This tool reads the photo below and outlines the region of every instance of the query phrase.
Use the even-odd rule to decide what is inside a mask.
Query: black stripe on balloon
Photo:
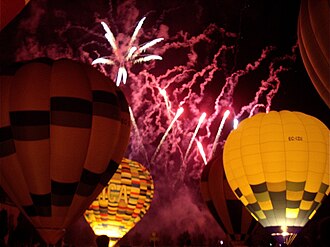
[[[37,213],[34,205],[30,205],[26,206],[23,206],[23,209],[28,216],[31,217],[37,216]]]
[[[242,197],[243,194],[242,193],[240,189],[238,188],[234,190],[235,194],[239,197],[238,198]]]
[[[120,121],[120,109],[118,99],[116,94],[109,92],[99,90],[95,90],[92,92],[93,96],[93,115],[100,116]]]
[[[30,141],[31,140],[39,140],[48,139],[50,135],[49,128],[50,119],[50,115],[48,111],[15,111],[10,113],[10,120],[12,128],[13,138],[16,140]]]
[[[103,186],[106,186],[108,182],[112,177],[115,173],[118,168],[119,164],[112,160],[111,159],[106,170],[102,175],[100,180],[100,184]]]
[[[77,112],[91,115],[92,113],[92,102],[89,101],[85,99],[70,97],[51,97],[51,111],[56,111],[73,112]]]
[[[8,156],[16,152],[15,148],[15,144],[14,144],[12,131],[10,126],[5,126],[7,127],[1,127],[0,130],[0,158]]]
[[[93,98],[93,102],[97,102],[106,103],[111,105],[118,106],[118,99],[116,94],[109,92],[99,90],[96,90],[92,91]]]
[[[319,192],[325,194],[325,193],[327,190],[329,186],[329,185],[326,184],[322,182],[320,188],[319,187]]]
[[[3,142],[13,139],[13,136],[12,131],[10,126],[4,126],[6,127],[1,127],[0,130],[0,142]]]
[[[226,200],[227,209],[233,230],[235,234],[239,234],[241,233],[242,217],[242,211],[243,207],[241,201],[237,200]]]
[[[50,193],[44,194],[33,194],[31,193],[30,195],[32,199],[33,203],[35,207],[36,213],[39,216],[44,216],[48,217],[51,216],[51,195]]]
[[[68,97],[51,97],[51,124],[56,125],[68,127],[91,128],[92,122],[92,102],[84,99]]]
[[[94,173],[86,169],[83,169],[79,184],[76,193],[79,195],[87,197],[87,196],[91,195],[98,184],[101,178],[101,174]]]
[[[307,192],[309,191],[304,191],[303,196],[303,200],[309,201],[313,201],[314,200],[317,193]]]
[[[125,96],[122,91],[118,90],[117,89],[116,93],[119,100],[119,102],[120,108],[122,112],[126,112],[129,113],[128,104],[127,100],[126,100]]]
[[[266,182],[261,183],[256,185],[250,185],[253,192],[256,193],[262,193],[267,191],[267,187]]]
[[[50,116],[49,111],[34,111],[30,110],[32,111],[14,111],[9,113],[11,126],[20,126],[24,127],[27,126],[32,126],[49,125],[50,121]]]
[[[69,183],[59,182],[52,180],[51,183],[52,204],[52,205],[59,206],[70,206],[74,195],[77,189],[78,183],[78,182]]]

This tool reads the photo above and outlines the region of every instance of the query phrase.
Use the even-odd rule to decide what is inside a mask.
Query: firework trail
[[[205,120],[206,114],[204,111],[199,119],[198,123],[194,132],[192,136],[191,140],[189,144],[183,161],[185,162],[186,159],[189,153],[192,146],[193,142],[195,139],[197,135],[198,131],[200,128],[204,120]]]
[[[219,127],[214,141],[212,149],[212,153],[210,154],[212,154],[211,158],[216,155],[216,152],[220,137],[222,131],[226,120],[228,117],[230,113],[229,109],[228,111],[227,109],[224,114]]]
[[[143,145],[139,131],[138,127],[135,120],[133,112],[130,106],[129,109],[130,117],[134,130],[135,130],[137,142],[139,142],[141,145],[137,148],[142,148],[144,152],[144,156],[147,162],[148,167],[149,165],[149,161],[147,153]]]
[[[184,110],[182,107],[180,107],[177,112],[171,123],[165,132],[158,146],[157,147],[155,152],[154,153],[154,154],[151,159],[151,162],[153,162],[157,155],[161,147],[161,146],[165,140],[172,128],[177,119],[180,117]]]
[[[201,142],[200,142],[196,140],[197,147],[201,155],[205,165],[207,165],[207,161],[205,153],[202,145]]]

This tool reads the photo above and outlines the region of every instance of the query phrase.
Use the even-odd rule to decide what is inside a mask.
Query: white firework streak
[[[146,43],[142,45],[134,46],[133,45],[136,40],[138,34],[142,27],[144,21],[147,17],[143,17],[139,22],[134,31],[130,39],[127,50],[121,53],[118,47],[116,39],[108,25],[104,22],[101,23],[105,31],[105,36],[111,47],[115,56],[115,59],[111,59],[107,57],[102,57],[95,59],[92,63],[92,65],[98,64],[102,64],[113,65],[117,63],[119,64],[119,67],[116,79],[116,85],[119,86],[121,81],[126,84],[128,73],[124,63],[130,62],[134,64],[137,63],[142,63],[154,60],[162,60],[162,57],[158,55],[152,55],[150,54],[142,55],[147,49],[162,41],[164,38],[157,38]]]

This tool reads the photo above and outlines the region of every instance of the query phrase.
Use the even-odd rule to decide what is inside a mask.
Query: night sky
[[[120,84],[132,109],[136,123],[131,132],[131,140],[125,156],[142,163],[151,171],[155,182],[155,196],[151,208],[142,220],[123,240],[139,234],[146,238],[153,232],[164,238],[172,238],[174,242],[180,233],[187,231],[192,234],[202,233],[206,238],[223,237],[224,233],[211,216],[203,202],[199,191],[200,176],[204,166],[203,160],[194,141],[189,151],[189,144],[201,114],[206,111],[207,116],[196,137],[203,145],[207,159],[211,158],[214,140],[224,111],[230,108],[231,114],[225,125],[217,149],[222,148],[226,137],[231,129],[234,113],[240,121],[254,113],[267,110],[283,110],[298,111],[314,116],[330,127],[330,110],[319,96],[308,76],[301,59],[297,45],[297,23],[300,1],[296,0],[210,0],[206,1],[172,0],[109,1],[105,0],[83,1],[47,0],[32,0],[29,4],[0,34],[0,63],[3,74],[6,66],[12,63],[43,57],[55,59],[66,57],[89,64],[98,57],[109,56],[115,59],[113,49],[104,37],[104,30],[99,22],[103,21],[108,24],[119,45],[119,52],[124,55],[127,50],[127,44],[137,24],[142,17],[146,17],[135,43],[140,45],[153,39],[162,37],[164,40],[151,47],[146,53],[162,56],[162,60],[136,64],[128,62],[124,65],[129,73],[126,85]],[[68,231],[68,235],[75,243],[82,242],[87,243],[94,235],[82,218]],[[94,65],[103,73],[115,80],[118,67],[118,63],[114,65]],[[184,112],[173,125],[167,137],[162,139],[180,106],[184,108]],[[168,100],[167,105],[164,96],[160,93],[159,89],[166,89]],[[84,231],[84,238],[76,237]]]

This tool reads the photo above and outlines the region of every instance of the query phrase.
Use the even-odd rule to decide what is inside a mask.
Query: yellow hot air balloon
[[[315,213],[325,196],[329,194],[329,130],[322,122],[311,116],[298,112],[282,111],[278,112],[272,111],[268,113],[260,113],[241,122],[237,129],[231,132],[224,146],[224,153],[223,157],[225,173],[232,190],[255,218],[267,229],[271,232],[273,236],[278,236],[281,240],[289,244],[300,230]]]
[[[107,235],[110,239],[109,246],[112,246],[137,224],[146,213],[150,206],[154,192],[154,186],[152,178],[148,170],[143,166],[140,163],[123,158],[122,162],[114,175],[107,185],[86,211],[84,215],[86,220],[90,225],[96,235]]]

